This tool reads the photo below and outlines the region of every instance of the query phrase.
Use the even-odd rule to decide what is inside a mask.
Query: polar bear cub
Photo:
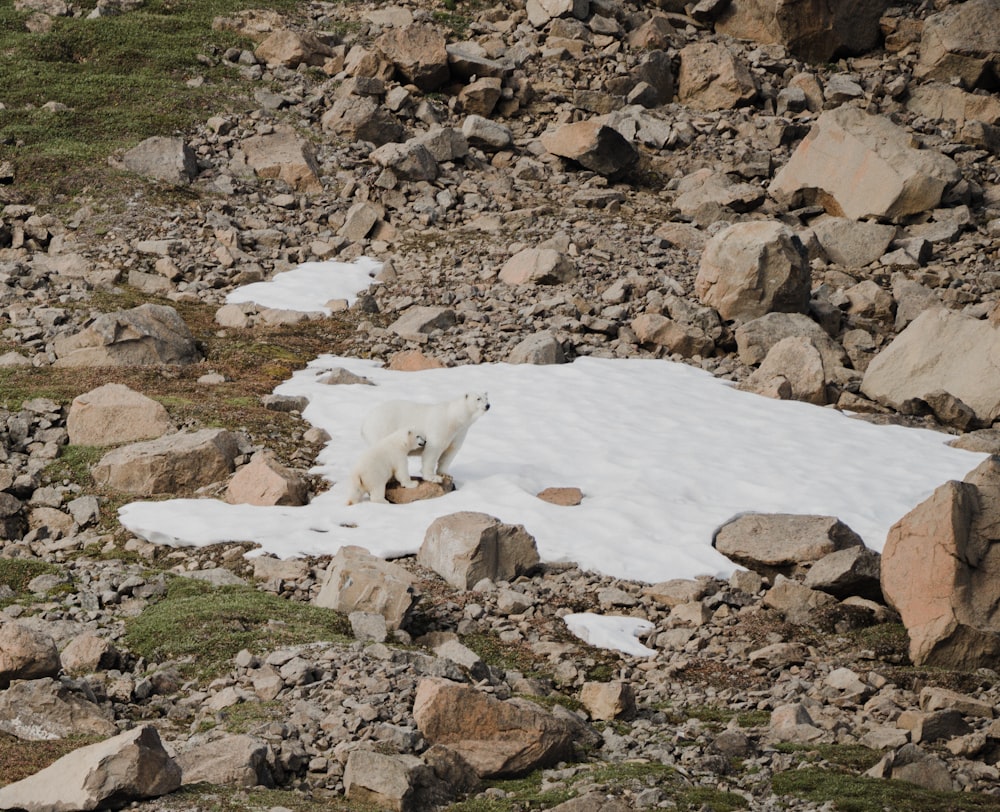
[[[425,444],[425,438],[414,431],[402,428],[385,436],[365,451],[359,459],[351,474],[350,481],[350,490],[347,505],[356,504],[367,492],[372,503],[387,503],[385,496],[386,485],[393,477],[405,488],[414,488],[419,484],[408,475],[408,455],[411,451],[422,449]]]
[[[362,425],[362,436],[371,446],[400,428],[412,429],[427,439],[421,453],[421,476],[423,480],[440,483],[461,446],[471,425],[491,407],[486,393],[467,393],[452,400],[438,403],[421,403],[406,401],[392,401],[381,404],[372,411]]]

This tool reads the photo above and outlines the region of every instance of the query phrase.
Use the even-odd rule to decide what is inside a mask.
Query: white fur
[[[407,459],[409,451],[423,449],[425,438],[414,431],[403,428],[395,431],[380,440],[364,452],[353,469],[350,479],[350,492],[347,504],[354,504],[360,501],[365,493],[369,494],[370,501],[374,503],[386,503],[385,494],[386,485],[393,477],[405,488],[414,488],[418,483],[409,477]]]
[[[392,401],[381,404],[369,414],[362,427],[362,436],[370,444],[374,444],[394,431],[405,428],[417,432],[427,439],[422,452],[410,452],[421,454],[421,478],[427,481],[441,482],[451,462],[461,446],[472,423],[489,409],[489,402],[486,393],[468,393],[449,401],[428,404],[405,401]]]

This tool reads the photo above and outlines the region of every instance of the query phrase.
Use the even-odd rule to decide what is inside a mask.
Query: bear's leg
[[[418,483],[409,476],[406,458],[405,456],[402,461],[393,469],[393,474],[398,483],[403,487],[408,489],[417,487]]]
[[[452,461],[458,452],[462,445],[466,435],[467,431],[460,431],[453,439],[441,455],[437,467],[438,473],[443,476],[448,472]]]
[[[440,457],[443,449],[437,446],[433,446],[428,443],[425,447],[422,456],[422,471],[421,476],[426,481],[438,483],[442,482],[443,478],[436,473]]]

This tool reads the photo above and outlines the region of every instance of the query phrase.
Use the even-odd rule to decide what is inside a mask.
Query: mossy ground
[[[0,608],[16,603],[26,603],[32,600],[31,596],[28,592],[28,584],[35,578],[43,574],[59,572],[59,568],[54,565],[39,560],[18,558],[0,558],[0,586],[10,587],[11,593],[6,599],[0,591]]]

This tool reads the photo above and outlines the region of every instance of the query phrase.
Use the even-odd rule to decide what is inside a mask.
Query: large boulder
[[[158,402],[122,384],[108,383],[78,396],[72,401],[67,418],[67,429],[70,444],[98,446],[127,443],[159,437],[171,429],[171,424],[165,408]]]
[[[519,699],[503,701],[483,693],[471,686],[440,679],[424,679],[418,684],[413,710],[414,719],[422,735],[433,744],[441,744],[459,753],[474,769],[481,778],[517,776],[571,757],[576,733],[575,728],[529,701]]]
[[[773,311],[805,313],[809,302],[811,275],[806,252],[797,236],[784,224],[772,221],[753,221],[734,224],[712,237],[703,251],[695,284],[695,292],[702,303],[716,309],[722,318],[728,320],[751,320]]]
[[[735,562],[755,571],[770,575],[776,573],[788,574],[803,564],[810,564],[838,550],[864,545],[861,538],[836,517],[812,515],[747,513],[730,520],[716,531],[713,544],[718,551]]]
[[[0,788],[0,809],[15,809],[27,812],[75,812],[109,807],[119,808],[135,801],[156,797],[172,792],[180,786],[181,770],[166,752],[155,727],[144,725],[99,743],[79,748],[25,779]]]
[[[125,153],[123,157],[124,166],[129,170],[138,174],[178,185],[187,184],[198,175],[198,166],[195,154],[180,137],[154,136],[146,139]]]
[[[825,216],[811,224],[812,231],[828,259],[846,268],[863,268],[883,256],[896,235],[896,227],[891,225],[855,220],[848,218]]]
[[[404,127],[391,112],[367,96],[347,96],[336,100],[330,109],[323,113],[320,123],[323,130],[335,133],[353,141],[366,141],[381,145],[402,140],[405,132]]]
[[[503,524],[499,519],[483,513],[471,512],[461,512],[437,518],[428,528],[417,556],[418,563],[433,570],[453,586],[462,589],[469,589],[482,579],[510,580],[534,567],[539,561],[535,539],[520,525]]]
[[[823,406],[827,401],[826,394],[827,377],[821,354],[810,338],[802,336],[790,336],[781,340],[771,348],[761,364],[741,385],[743,389],[768,396],[801,401]]]
[[[365,549],[354,546],[343,546],[332,559],[320,591],[312,601],[314,605],[329,608],[345,614],[358,611],[378,614],[384,617],[388,628],[396,629],[404,625],[412,608],[419,598],[414,577],[406,570],[398,565],[372,555]]]
[[[243,467],[232,477],[227,488],[225,499],[231,504],[246,504],[266,506],[283,505],[305,505],[308,501],[308,484],[303,477],[280,464],[269,451],[262,451],[255,454],[248,465]]]
[[[612,175],[628,168],[638,159],[638,153],[633,145],[609,124],[605,116],[563,125],[542,135],[540,140],[543,147],[552,154],[572,160],[592,171],[605,175]]]
[[[404,28],[391,28],[378,38],[377,45],[392,61],[396,69],[406,82],[411,83],[426,92],[436,90],[450,78],[449,63],[445,37],[435,27],[425,24],[414,24]]]
[[[24,740],[35,741],[60,739],[75,735],[88,735],[109,736],[117,733],[110,709],[105,710],[78,692],[72,691],[64,684],[52,678],[44,678],[13,682],[6,690],[0,691],[0,731]]]
[[[279,29],[266,36],[254,51],[256,57],[271,67],[280,66],[293,69],[301,65],[320,67],[330,58],[335,55],[334,49],[312,34],[305,32],[298,32],[286,29]]]
[[[802,2],[798,0],[732,0],[716,21],[716,32],[738,39],[746,39],[765,44],[777,43],[785,46],[789,52],[804,60],[814,62],[827,62],[836,55],[859,54],[874,48],[880,40],[879,22],[885,10],[890,4],[889,0],[853,0],[831,3]]]
[[[954,161],[938,151],[919,149],[910,134],[884,116],[869,114],[853,106],[843,106],[823,113],[769,186],[770,195],[786,205],[819,204],[834,216],[856,219],[877,218],[896,220],[937,207],[946,189],[961,178],[960,172]]]
[[[314,150],[311,144],[298,136],[291,128],[277,128],[273,133],[249,137],[242,141],[240,145],[248,166],[261,178],[281,180],[294,190],[305,192],[317,192],[323,188],[319,178],[319,169]]]
[[[569,256],[553,248],[525,248],[514,255],[505,263],[499,273],[499,280],[509,285],[546,284],[556,284],[572,280],[577,274],[576,266]]]
[[[51,636],[20,621],[10,621],[0,624],[0,689],[6,688],[12,680],[36,679],[58,675],[61,665],[58,651],[55,642]]]
[[[177,754],[176,761],[182,772],[182,785],[190,785],[204,782],[219,785],[232,785],[242,787],[264,786],[273,787],[273,778],[269,762],[273,762],[273,754],[267,741],[253,736],[242,734],[221,734],[203,740],[197,738],[185,745]]]
[[[910,638],[909,654],[914,664],[966,669],[994,666],[1000,653],[1000,621],[994,609],[1000,601],[1000,547],[997,543],[1000,520],[1000,457],[990,457],[960,482],[949,480],[890,529],[882,555],[881,584],[886,600],[899,612]]]
[[[677,85],[678,101],[699,110],[727,110],[751,102],[757,94],[757,86],[747,66],[732,53],[724,44],[705,41],[686,45],[680,52],[681,61]]]
[[[355,749],[350,752],[344,771],[345,796],[349,801],[370,804],[374,807],[401,812],[414,812],[435,807],[434,801],[446,800],[447,792],[431,766],[417,756],[406,754],[388,754],[366,749]]]
[[[920,77],[934,79],[947,83],[957,78],[967,89],[982,87],[995,88],[1000,77],[1000,0],[969,0],[951,6],[925,20],[919,48],[919,59],[915,72]]]
[[[202,358],[193,336],[175,309],[169,306],[146,303],[133,309],[100,315],[87,327],[72,336],[56,339],[53,343],[57,367],[104,366],[144,366],[166,364],[187,364],[199,362]]]
[[[772,312],[742,324],[734,331],[740,362],[747,365],[760,364],[773,347],[785,338],[795,336],[809,339],[819,352],[826,370],[831,371],[848,364],[848,356],[842,346],[828,335],[821,326],[804,314]]]
[[[91,473],[98,485],[140,496],[149,496],[191,490],[223,480],[233,471],[238,448],[236,436],[231,432],[221,429],[205,429],[195,432],[185,432],[167,435],[157,439],[120,447],[108,453],[91,468]]]
[[[977,420],[988,425],[1000,417],[1000,389],[993,374],[1000,358],[1000,327],[988,321],[981,321],[937,306],[922,312],[883,350],[870,362],[862,381],[861,390],[867,397],[905,413],[919,412],[940,401],[939,393],[944,392],[960,400],[972,410]]]

